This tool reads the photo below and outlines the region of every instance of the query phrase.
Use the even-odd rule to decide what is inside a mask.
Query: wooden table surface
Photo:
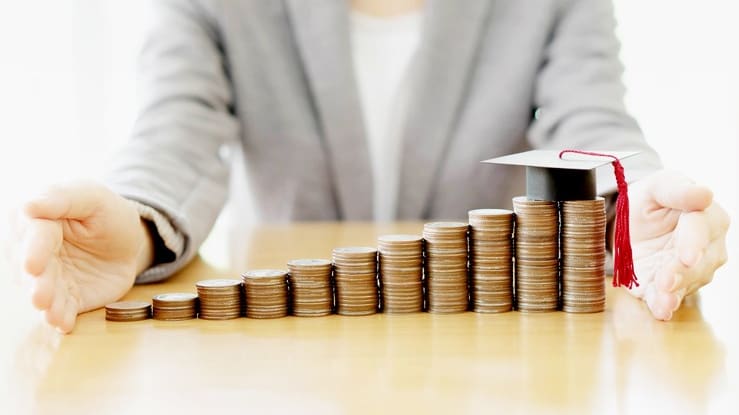
[[[609,288],[606,312],[584,316],[564,313],[528,314],[514,312],[492,315],[468,313],[449,315],[419,314],[354,317],[285,318],[272,320],[188,321],[179,322],[147,321],[124,323],[105,322],[102,310],[81,315],[75,332],[62,337],[43,323],[27,304],[27,297],[12,295],[3,314],[9,335],[3,342],[2,401],[11,410],[0,413],[293,413],[642,413],[738,413],[739,350],[737,346],[736,269],[731,263],[717,273],[716,282],[686,302],[670,323],[653,321],[645,307],[622,290]],[[244,269],[285,267],[286,260],[303,257],[329,257],[332,247],[350,245],[375,245],[376,235],[393,232],[421,233],[422,223],[381,224],[301,224],[258,227],[238,234],[222,252],[227,264],[212,264],[200,258],[165,283],[135,287],[125,299],[150,300],[155,293],[195,290],[194,281],[216,277],[237,277]]]

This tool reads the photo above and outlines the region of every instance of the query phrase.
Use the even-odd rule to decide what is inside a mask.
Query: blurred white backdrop
[[[135,115],[134,63],[147,20],[145,0],[25,0],[0,2],[0,177],[2,181],[2,204],[12,203],[50,182],[81,176],[99,177],[105,169],[106,161],[126,139]],[[642,125],[650,143],[660,152],[667,167],[681,170],[714,189],[718,200],[732,212],[737,212],[739,113],[738,51],[739,35],[739,3],[727,0],[615,0],[619,24],[618,33],[623,43],[622,56],[627,69],[624,78],[628,88],[627,105]]]

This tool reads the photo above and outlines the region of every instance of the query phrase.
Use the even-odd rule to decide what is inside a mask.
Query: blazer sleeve
[[[626,111],[624,103],[625,89],[621,80],[623,68],[619,58],[620,45],[615,35],[615,21],[612,3],[608,0],[567,0],[562,2],[556,16],[538,75],[534,91],[535,116],[528,133],[528,138],[532,147],[557,149],[572,148],[599,150],[633,150],[642,151],[640,155],[625,160],[623,164],[629,181],[637,180],[661,167],[661,163],[655,151],[647,144],[637,123]],[[615,191],[616,185],[611,168],[600,168],[597,172],[599,193],[604,194]]]
[[[192,259],[211,229],[225,202],[230,164],[228,155],[238,141],[239,127],[233,113],[233,93],[227,74],[226,62],[216,27],[206,11],[194,0],[152,1],[152,27],[147,36],[139,60],[139,112],[131,139],[113,161],[106,183],[117,193],[155,210],[139,209],[143,217],[153,223],[164,245],[158,248],[172,251],[173,260],[157,265],[138,277],[137,282],[150,282],[168,277]]]

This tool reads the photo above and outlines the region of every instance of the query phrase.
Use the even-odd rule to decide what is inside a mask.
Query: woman
[[[105,185],[78,182],[54,187],[26,205],[25,270],[37,281],[32,300],[53,325],[66,332],[73,328],[77,314],[119,299],[134,283],[164,279],[189,262],[207,235],[226,198],[230,151],[242,151],[258,218],[269,220],[383,220],[463,217],[469,207],[508,207],[512,196],[522,193],[521,172],[479,164],[479,160],[530,148],[637,149],[642,154],[625,164],[628,178],[635,182],[632,192],[632,241],[641,285],[631,292],[644,300],[656,318],[669,320],[685,296],[709,281],[715,269],[727,259],[724,241],[729,219],[713,201],[711,191],[675,174],[659,172],[659,160],[624,107],[612,6],[608,0],[450,1],[328,0],[242,1],[156,1],[155,24],[141,57],[142,103],[133,139],[120,156]],[[603,181],[598,188],[606,196],[614,194],[613,180]]]

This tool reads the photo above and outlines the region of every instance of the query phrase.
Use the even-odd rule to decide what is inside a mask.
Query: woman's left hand
[[[727,261],[726,236],[730,221],[729,216],[723,208],[713,201],[713,194],[707,187],[695,184],[684,176],[671,172],[661,171],[635,184],[630,189],[630,228],[635,271],[640,285],[629,290],[632,294],[644,300],[654,317],[661,320],[671,320],[674,311],[678,309],[684,297],[694,292],[711,281],[715,271]]]

